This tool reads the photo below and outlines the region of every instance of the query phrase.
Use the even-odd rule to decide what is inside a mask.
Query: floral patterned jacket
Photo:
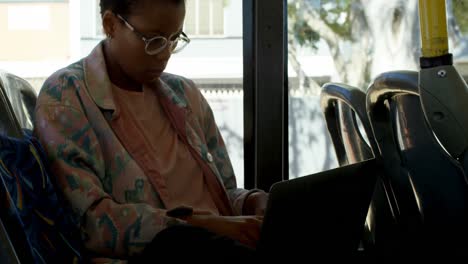
[[[112,94],[112,85],[108,77],[101,43],[92,52],[88,57],[53,74],[45,83],[40,93],[36,108],[35,133],[44,147],[51,162],[52,176],[81,221],[81,229],[86,248],[95,255],[125,259],[141,251],[153,238],[157,233],[178,220],[166,216],[165,204],[170,199],[164,179],[153,165],[154,155],[140,139],[141,133],[129,118],[121,118],[125,113],[119,110],[119,106]],[[219,210],[222,215],[240,215],[246,198],[252,191],[237,188],[234,172],[223,140],[215,122],[212,111],[204,97],[192,81],[175,75],[163,74],[153,85],[158,93],[160,102],[173,127],[201,167],[210,192]]]

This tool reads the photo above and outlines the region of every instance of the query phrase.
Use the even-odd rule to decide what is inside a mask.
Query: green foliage
[[[350,14],[351,6],[354,0],[321,0],[319,6],[312,6],[317,11],[321,18],[328,27],[338,35],[344,39],[351,39],[351,27],[352,23]],[[306,45],[311,47],[316,48],[316,42],[320,39],[320,35],[309,26],[307,22],[300,13],[305,4],[315,0],[288,0],[288,15],[289,23],[292,23],[292,28],[293,32],[290,32],[295,38],[298,43],[302,46]],[[468,0],[453,0],[453,11],[458,25],[460,29],[464,34],[468,34]]]
[[[314,49],[317,49],[316,43],[320,40],[320,35],[310,27],[308,25],[306,20],[302,19],[298,14],[298,5],[289,2],[288,7],[288,15],[289,23],[292,23],[292,32],[290,32],[295,38],[299,45],[304,46],[308,46]]]
[[[317,49],[316,43],[320,40],[320,35],[315,31],[310,28],[305,21],[299,21],[295,23],[293,28],[294,32],[294,36],[297,40],[300,46],[309,46],[313,48],[313,49]]]
[[[468,33],[468,15],[467,17],[468,11],[468,0],[453,0],[453,7],[454,15],[456,19],[458,25],[461,31],[462,32],[466,34]]]
[[[319,11],[321,17],[326,24],[337,34],[346,39],[349,39],[351,36],[351,26],[350,15],[351,5],[353,0],[321,0],[321,6]]]
[[[319,7],[317,6],[311,6],[320,16],[320,17],[329,28],[344,39],[349,39],[351,36],[351,32],[350,11],[352,0],[322,0]],[[320,40],[320,36],[314,29],[309,26],[307,21],[303,17],[300,12],[308,0],[288,0],[288,15],[289,23],[293,23],[291,28],[293,32],[290,32],[301,46],[308,46],[316,49],[316,43]]]

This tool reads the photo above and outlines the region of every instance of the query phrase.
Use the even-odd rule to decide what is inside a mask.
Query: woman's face
[[[117,63],[126,75],[138,83],[146,83],[151,82],[160,77],[166,66],[171,55],[171,51],[169,45],[159,53],[155,55],[148,55],[145,51],[145,42],[122,22],[117,16],[119,14],[114,14],[114,25],[111,43],[112,55]],[[169,1],[164,1],[140,0],[136,5],[132,7],[130,14],[124,18],[134,29],[142,34],[148,39],[158,36],[162,36],[168,39],[172,36],[176,35],[182,31],[185,15],[185,5],[172,3]]]

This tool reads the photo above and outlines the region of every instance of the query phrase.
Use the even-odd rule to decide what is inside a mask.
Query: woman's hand
[[[268,199],[268,195],[266,192],[260,191],[259,192],[255,192],[249,195],[246,199],[244,203],[243,214],[246,215],[253,215],[264,216],[267,205]]]
[[[238,241],[248,247],[255,248],[260,237],[260,231],[263,219],[261,216],[219,216],[207,214],[195,214],[188,218],[187,219],[187,223],[192,224],[190,225],[201,227],[219,235],[225,236]]]

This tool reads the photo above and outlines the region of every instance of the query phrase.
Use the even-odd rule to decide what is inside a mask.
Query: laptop
[[[261,232],[260,240],[258,244],[258,251],[262,257],[266,257],[271,260],[288,259],[306,260],[323,259],[348,259],[356,254],[363,234],[366,217],[375,185],[378,172],[382,170],[375,159],[371,159],[359,163],[298,178],[277,183],[272,186]]]

